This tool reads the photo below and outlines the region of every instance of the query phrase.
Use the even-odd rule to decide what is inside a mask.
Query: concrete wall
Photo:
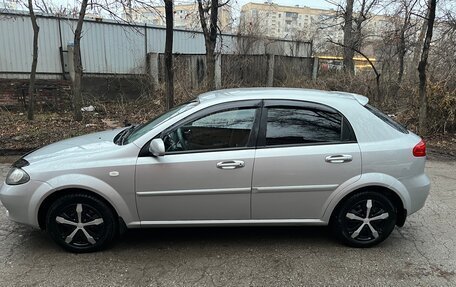
[[[313,74],[313,69],[314,59],[312,58],[291,57],[285,56],[274,56],[274,78],[273,76],[274,85],[281,85],[286,82],[289,83],[295,81],[300,81],[304,78],[311,79]]]
[[[305,58],[297,57],[270,55],[218,55],[216,64],[219,68],[219,72],[216,72],[216,88],[230,87],[269,86],[280,85],[315,78],[316,74],[314,67],[315,62],[318,67],[318,61],[310,57]],[[188,90],[199,89],[203,83],[206,71],[206,63],[204,55],[185,55],[175,54],[173,59],[174,67],[175,86],[180,86]],[[163,54],[148,53],[148,74],[154,84],[157,85],[164,83],[164,75],[165,67]]]
[[[251,86],[267,86],[268,62],[268,55],[221,55],[221,82],[222,86],[242,86],[246,87]]]
[[[233,87],[299,85],[300,82],[316,77],[319,59],[270,55],[219,55],[217,59],[216,88],[228,88]],[[153,95],[160,86],[164,84],[164,75],[165,67],[163,54],[148,53],[146,66],[148,73],[144,75],[118,76],[95,75],[85,74],[82,81],[83,94],[85,99],[95,98],[102,101],[121,101],[129,99],[135,99],[139,97]],[[175,87],[178,95],[190,98],[200,91],[204,90],[203,86],[206,70],[206,61],[204,55],[196,54],[190,55],[174,54],[174,67]],[[62,80],[40,79],[37,83],[37,110],[50,108],[60,110],[70,107],[71,82]],[[5,106],[9,108],[24,108],[27,100],[25,96],[28,90],[28,79],[0,79],[0,106]],[[182,98],[175,99],[182,102]]]

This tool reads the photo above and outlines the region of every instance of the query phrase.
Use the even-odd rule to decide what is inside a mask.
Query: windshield
[[[127,144],[132,142],[139,138],[150,131],[158,125],[185,111],[186,111],[196,106],[198,103],[196,100],[191,102],[187,103],[177,106],[173,108],[161,115],[144,124],[135,127],[133,131],[129,134],[128,138],[125,139],[124,144]]]

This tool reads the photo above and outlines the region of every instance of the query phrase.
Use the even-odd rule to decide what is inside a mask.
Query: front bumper
[[[16,222],[25,224],[39,228],[37,216],[40,203],[40,199],[33,197],[37,190],[50,190],[51,186],[44,182],[31,180],[29,182],[19,185],[7,185],[4,182],[0,188],[0,200],[1,202],[7,210],[7,214],[10,219]]]

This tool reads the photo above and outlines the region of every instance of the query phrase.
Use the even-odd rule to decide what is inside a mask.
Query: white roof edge
[[[340,91],[330,91],[310,89],[290,88],[283,88],[279,87],[269,88],[262,87],[260,88],[245,88],[225,89],[205,92],[197,96],[197,99],[200,103],[205,101],[218,98],[221,96],[236,96],[240,94],[237,92],[244,92],[248,91],[252,92],[259,91],[281,91],[279,90],[288,91],[302,91],[319,92],[315,95],[321,95],[328,94],[337,95],[341,98],[355,100],[364,107],[370,100],[365,96],[353,93]]]

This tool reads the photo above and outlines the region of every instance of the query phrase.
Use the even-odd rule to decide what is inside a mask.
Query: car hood
[[[114,137],[124,128],[94,133],[76,137],[64,140],[45,146],[30,153],[24,156],[25,159],[32,164],[39,161],[53,159],[60,159],[71,158],[72,161],[76,161],[100,153],[104,151],[111,150],[115,147],[120,147],[113,142]]]

